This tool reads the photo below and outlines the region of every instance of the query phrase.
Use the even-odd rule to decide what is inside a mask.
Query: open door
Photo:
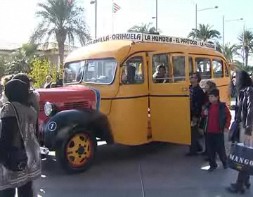
[[[160,52],[156,53],[149,53],[149,104],[151,119],[152,139],[155,141],[160,141],[176,143],[183,144],[190,144],[190,110],[189,87],[189,80],[188,57],[182,53],[177,53]]]
[[[115,142],[128,145],[138,145],[146,143],[149,141],[147,127],[148,129],[148,88],[147,65],[147,58],[145,53],[137,53],[128,58],[121,66],[120,71],[120,84],[118,92],[116,96],[112,102],[111,112],[110,116],[114,116],[111,120],[112,129],[114,132],[114,136]]]

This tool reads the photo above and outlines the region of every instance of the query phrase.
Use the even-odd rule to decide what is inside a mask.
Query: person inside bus
[[[135,74],[136,68],[135,67],[130,65],[130,66],[127,67],[127,82],[130,84],[134,84],[135,82]]]
[[[135,84],[135,74],[136,68],[134,66],[130,65],[129,65],[124,68],[127,69],[123,71],[122,76],[122,83],[127,84]]]
[[[166,67],[162,64],[161,64],[157,66],[156,71],[153,75],[154,82],[157,83],[165,83],[167,82],[166,77]]]
[[[202,146],[201,146],[199,141],[200,135],[199,136],[198,126],[201,115],[202,107],[204,103],[205,95],[202,89],[199,85],[201,78],[200,74],[197,72],[195,73],[193,73],[190,77],[190,82],[191,84],[189,89],[190,91],[190,107],[191,127],[191,144],[189,147],[189,152],[185,155],[188,156],[193,156],[199,154],[197,153],[202,151]]]

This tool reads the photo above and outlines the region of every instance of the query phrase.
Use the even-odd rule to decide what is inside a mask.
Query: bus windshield
[[[117,64],[115,59],[111,58],[109,59],[85,60],[83,61],[69,63],[69,64],[65,65],[64,74],[64,83],[78,83],[82,81],[87,83],[106,84],[111,84],[113,81],[115,76],[116,66]]]

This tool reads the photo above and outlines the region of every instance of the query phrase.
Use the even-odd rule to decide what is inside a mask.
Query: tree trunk
[[[64,44],[66,39],[66,35],[65,30],[61,30],[57,33],[56,37],[58,45],[59,54],[60,60],[60,64],[58,68],[59,70],[63,67],[64,59]]]
[[[245,65],[247,68],[248,64],[248,60],[249,52],[248,48],[245,48]]]
[[[64,59],[64,43],[61,42],[60,44],[58,41],[58,45],[59,53],[60,63],[59,68],[62,68],[63,67]]]

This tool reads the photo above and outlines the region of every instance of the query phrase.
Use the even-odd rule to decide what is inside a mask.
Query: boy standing
[[[224,132],[228,132],[229,126],[230,126],[231,116],[230,112],[225,103],[219,101],[219,91],[218,89],[214,89],[209,92],[209,102],[206,106],[206,107],[203,113],[206,117],[207,115],[207,123],[206,127],[207,139],[208,154],[210,167],[208,171],[211,172],[217,168],[216,157],[216,153],[218,154],[225,170],[227,167],[227,158],[225,150],[224,139]]]

